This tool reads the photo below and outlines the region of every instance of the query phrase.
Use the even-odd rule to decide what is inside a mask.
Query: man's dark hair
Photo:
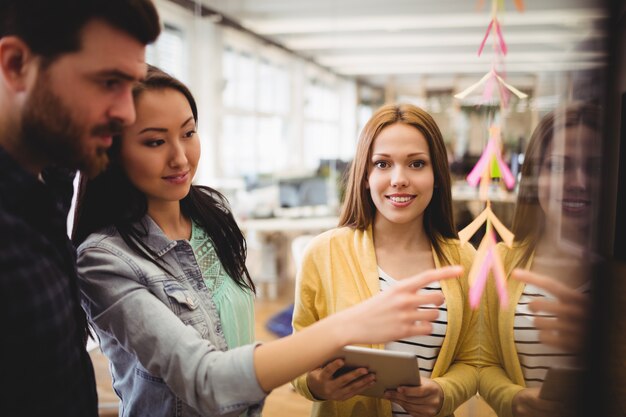
[[[160,24],[157,11],[151,0],[0,0],[0,38],[7,36],[18,36],[27,44],[34,53],[42,57],[44,61],[49,63],[62,54],[77,51],[81,48],[81,32],[86,23],[93,19],[100,19],[114,27],[127,33],[145,45],[156,40],[160,32]]]

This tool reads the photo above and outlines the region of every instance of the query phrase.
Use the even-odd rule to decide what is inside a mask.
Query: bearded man
[[[88,331],[86,319],[79,302],[74,249],[67,237],[66,222],[73,192],[72,182],[76,169],[91,177],[107,165],[106,151],[112,142],[112,136],[136,118],[131,90],[134,83],[146,76],[145,45],[155,40],[161,30],[158,15],[151,0],[0,0],[0,295],[0,327],[3,333],[0,353],[3,363],[0,369],[2,415],[86,417],[98,415],[96,388],[93,367],[85,347]]]

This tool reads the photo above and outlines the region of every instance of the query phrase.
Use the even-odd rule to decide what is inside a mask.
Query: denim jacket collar
[[[166,254],[178,244],[178,241],[172,240],[168,237],[165,234],[155,221],[147,214],[132,226],[137,230],[140,230],[145,233],[142,237],[144,243],[160,258]]]

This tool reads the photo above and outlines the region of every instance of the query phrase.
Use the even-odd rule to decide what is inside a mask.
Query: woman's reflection
[[[498,248],[508,274],[509,308],[501,311],[494,286],[488,287],[485,302],[485,335],[482,352],[488,365],[481,370],[480,393],[500,416],[531,417],[569,415],[572,403],[567,398],[567,386],[577,379],[575,372],[549,370],[580,368],[579,356],[584,337],[585,319],[589,303],[590,277],[589,271],[597,193],[600,177],[601,142],[599,132],[600,111],[597,107],[587,104],[574,104],[550,113],[540,121],[530,140],[522,170],[522,177],[512,228],[516,238],[512,249],[500,243]],[[549,373],[560,378],[554,386],[545,381]]]

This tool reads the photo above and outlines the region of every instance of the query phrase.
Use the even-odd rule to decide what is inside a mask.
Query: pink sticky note
[[[497,36],[498,36],[499,44],[502,51],[506,56],[508,49],[503,36],[501,29],[501,27],[497,19],[494,19],[494,24]]]
[[[482,52],[485,45],[487,39],[492,29],[493,23],[494,25],[494,20],[492,19],[489,24],[484,37],[479,47],[478,52],[478,56],[480,56]]]
[[[501,308],[506,309],[508,306],[508,294],[506,284],[505,273],[503,265],[501,260],[497,252],[495,252],[493,258],[493,263],[492,268],[494,277],[496,280],[496,286],[498,293]]]
[[[482,154],[478,161],[470,172],[466,178],[467,182],[474,187],[478,185],[483,174],[484,170],[488,168],[488,165],[493,154],[493,149],[494,145],[492,140],[490,139]]]
[[[484,89],[482,97],[483,103],[486,102],[492,98],[495,85],[497,80],[492,75],[487,81]]]
[[[477,274],[472,286],[469,291],[469,296],[470,306],[475,309],[478,307],[482,295],[485,287],[488,274],[490,268],[492,263],[492,254],[493,248],[489,248],[486,254],[482,260],[476,258],[476,261],[482,262],[480,269]]]

